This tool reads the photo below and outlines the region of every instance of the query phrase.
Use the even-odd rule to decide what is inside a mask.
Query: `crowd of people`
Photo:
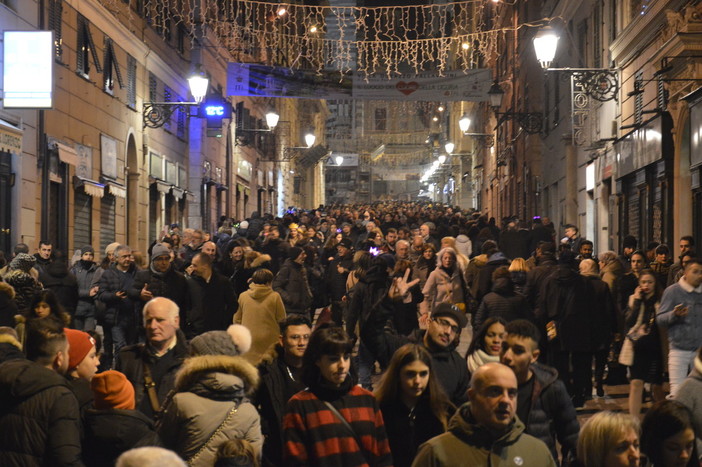
[[[241,222],[222,218],[216,233],[167,225],[144,253],[118,243],[108,245],[97,263],[95,249],[88,244],[69,256],[57,250],[51,240],[41,240],[34,255],[26,244],[16,244],[12,258],[0,258],[0,458],[3,465],[381,466],[471,466],[494,465],[615,467],[622,466],[699,466],[702,400],[702,260],[695,255],[693,237],[681,237],[676,262],[668,245],[651,244],[638,250],[636,237],[624,237],[621,251],[596,251],[593,242],[582,237],[574,225],[562,226],[563,236],[547,218],[496,220],[452,206],[387,201],[369,204],[321,206],[315,210],[290,209],[281,217],[254,214]],[[607,386],[629,384],[629,413],[599,412],[581,426],[576,412],[591,398],[607,396]],[[467,352],[458,353],[462,335],[470,335]],[[653,404],[642,414],[643,400],[650,394]]]

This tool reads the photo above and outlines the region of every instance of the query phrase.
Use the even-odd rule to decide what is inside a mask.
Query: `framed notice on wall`
[[[116,140],[106,135],[101,134],[101,157],[102,175],[115,180],[118,178],[117,169],[117,144]]]

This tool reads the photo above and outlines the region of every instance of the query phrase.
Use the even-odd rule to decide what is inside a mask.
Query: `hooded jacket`
[[[0,365],[0,456],[3,466],[82,466],[79,415],[78,403],[65,378],[53,371],[27,360],[11,360]]]
[[[477,424],[470,411],[470,403],[467,403],[450,419],[448,432],[433,438],[421,446],[412,466],[421,467],[442,467],[458,465],[473,466],[531,466],[548,467],[557,465],[544,443],[525,433],[525,426],[516,416],[507,432],[498,437],[494,436],[488,429]]]
[[[503,252],[497,251],[490,256],[485,266],[479,272],[477,276],[477,288],[475,296],[476,300],[480,300],[492,290],[492,274],[499,266],[507,266],[510,264],[508,259]]]
[[[530,366],[535,379],[531,399],[531,406],[527,420],[524,421],[527,433],[544,442],[548,447],[554,459],[558,458],[556,448],[556,439],[561,447],[565,458],[568,453],[575,455],[580,426],[575,409],[563,382],[558,377],[558,372],[553,368],[536,363]]]
[[[279,293],[285,305],[285,309],[287,313],[295,313],[302,314],[307,313],[312,301],[312,294],[308,281],[306,268],[302,265],[288,258],[286,259],[272,283],[273,290]]]
[[[249,362],[255,365],[259,363],[265,352],[278,341],[280,333],[279,322],[285,319],[286,313],[284,305],[280,295],[272,289],[269,285],[252,283],[249,290],[240,295],[238,301],[238,310],[234,316],[233,323],[245,326],[251,332],[252,340],[252,347],[243,357]]]
[[[158,428],[158,432],[166,447],[175,451],[192,466],[210,466],[214,464],[219,445],[229,439],[244,439],[253,445],[256,455],[260,457],[263,442],[258,412],[248,399],[260,382],[257,369],[240,357],[217,355],[206,355],[188,358],[176,377],[175,394],[166,406]],[[196,459],[190,459],[198,453]]]

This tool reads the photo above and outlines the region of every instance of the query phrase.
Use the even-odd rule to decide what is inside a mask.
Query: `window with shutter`
[[[92,58],[95,69],[98,73],[102,73],[102,69],[96,48],[90,31],[89,22],[86,18],[78,13],[78,23],[77,34],[78,38],[77,47],[77,59],[76,72],[86,78],[89,78],[90,66],[90,59]]]
[[[50,0],[49,5],[49,27],[54,33],[54,53],[56,61],[62,62],[63,47],[62,49],[63,42],[62,39],[62,15],[63,7],[62,0]]]
[[[149,98],[150,102],[156,102],[158,101],[157,90],[157,81],[153,73],[149,73]]]
[[[109,37],[105,37],[104,60],[103,85],[103,90],[109,94],[113,94],[114,82],[114,78],[116,77],[120,88],[124,88],[124,85],[119,65],[114,50],[113,42]]]
[[[130,55],[127,55],[127,104],[131,109],[136,109],[136,88],[137,68],[136,59]]]
[[[164,86],[164,102],[172,102],[173,100],[174,93],[173,92],[168,86]],[[170,118],[166,121],[163,127],[166,131],[171,132],[172,130],[172,124],[173,114],[171,114]]]

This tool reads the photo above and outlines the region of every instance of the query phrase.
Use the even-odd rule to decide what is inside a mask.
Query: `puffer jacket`
[[[135,322],[134,303],[131,299],[127,297],[121,299],[115,294],[120,291],[128,291],[132,286],[136,272],[136,267],[133,263],[126,272],[121,271],[113,264],[103,272],[99,280],[98,285],[99,289],[96,298],[105,304],[105,316],[101,317],[105,324],[110,326],[114,325],[118,322]]]
[[[78,301],[76,306],[75,315],[81,317],[95,315],[95,308],[94,297],[90,296],[90,291],[93,285],[97,271],[101,268],[95,263],[80,260],[76,262],[71,269],[71,273],[75,276],[78,290]]]
[[[219,445],[229,439],[244,439],[253,445],[256,455],[260,457],[263,443],[258,412],[248,398],[260,383],[257,369],[240,357],[206,355],[188,358],[176,377],[175,395],[166,406],[158,427],[158,432],[166,447],[175,451],[192,466],[210,466],[214,464]]]
[[[544,442],[548,447],[553,457],[557,460],[556,439],[561,447],[563,459],[575,455],[580,426],[578,421],[576,412],[564,384],[558,377],[558,372],[550,367],[536,363],[530,366],[535,378],[531,400],[531,408],[529,412],[528,419],[523,421],[526,426],[525,432]]]
[[[238,309],[234,316],[234,323],[243,325],[251,332],[252,340],[251,349],[243,356],[247,361],[255,365],[259,363],[265,352],[278,341],[280,333],[280,327],[278,323],[286,318],[286,310],[280,295],[269,286],[264,284],[256,284],[252,283],[249,290],[240,295],[238,301]]]
[[[499,278],[493,285],[492,292],[488,293],[483,299],[479,307],[474,320],[474,327],[479,330],[485,320],[491,317],[500,317],[509,322],[516,319],[527,319],[532,321],[535,320],[525,297],[519,294],[514,291],[514,285],[510,279],[506,278]]]
[[[307,313],[312,302],[312,295],[307,276],[307,272],[305,267],[288,258],[283,264],[278,273],[275,277],[272,284],[273,290],[279,293],[285,305],[285,309],[287,313],[294,313],[303,314]]]
[[[494,436],[488,429],[477,424],[470,411],[470,403],[466,403],[451,419],[448,432],[433,438],[422,445],[412,465],[418,467],[438,467],[458,465],[504,467],[517,465],[547,467],[553,467],[557,465],[546,446],[540,441],[525,433],[525,426],[516,416],[508,431],[499,437]]]
[[[0,456],[2,466],[82,466],[81,457],[80,424],[78,403],[65,378],[53,371],[27,360],[11,360],[0,365]]]
[[[463,281],[460,268],[456,264],[453,269],[453,273],[449,276],[448,272],[444,269],[440,267],[431,272],[423,289],[424,299],[420,305],[420,310],[422,314],[433,311],[438,304],[446,302],[453,304],[461,303],[465,303]]]
[[[130,449],[147,446],[161,446],[160,440],[154,430],[153,421],[140,412],[135,410],[107,409],[103,410],[87,409],[84,418],[85,441],[83,451],[83,458],[86,465],[98,467],[113,465],[120,455]]]
[[[15,296],[14,288],[10,285],[0,280],[0,326],[14,327],[15,322],[14,316],[18,313],[18,307],[14,300]]]

